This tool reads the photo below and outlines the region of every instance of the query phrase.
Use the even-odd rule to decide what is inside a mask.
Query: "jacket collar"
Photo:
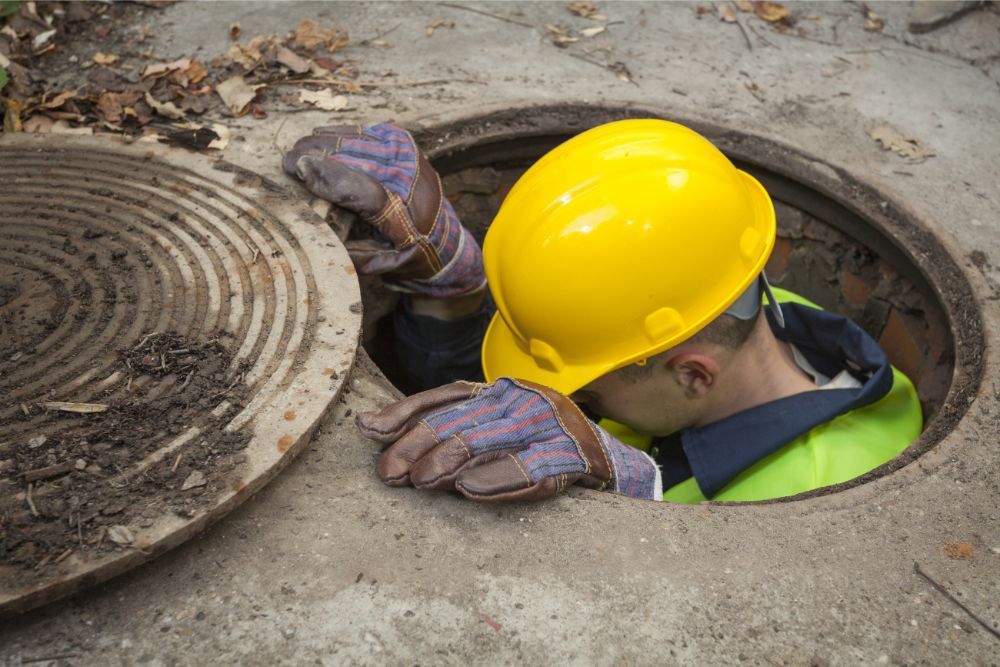
[[[846,369],[863,381],[861,388],[808,391],[740,412],[701,428],[684,429],[680,434],[681,443],[696,482],[706,498],[711,498],[743,471],[813,428],[849,411],[871,404],[888,394],[893,382],[891,366],[884,352],[868,334],[847,317],[794,303],[783,303],[781,308],[785,321],[784,329],[777,325],[773,313],[767,312],[768,321],[776,337],[794,345],[818,371],[831,377]]]

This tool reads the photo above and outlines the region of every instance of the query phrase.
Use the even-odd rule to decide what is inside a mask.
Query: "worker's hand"
[[[487,502],[537,500],[551,497],[573,483],[639,498],[660,500],[660,473],[651,457],[618,441],[588,419],[568,397],[541,385],[502,377],[492,384],[457,382],[411,396],[376,412],[359,414],[355,421],[363,434],[378,441],[393,444],[382,453],[377,472],[385,483],[394,486],[412,485],[424,489],[457,490],[470,499]]]
[[[312,135],[300,139],[284,158],[283,164],[285,171],[300,178],[313,194],[356,213],[371,226],[372,238],[347,241],[347,249],[359,272],[366,274],[382,274],[386,282],[404,290],[433,297],[451,297],[476,292],[486,286],[480,248],[472,236],[460,223],[451,205],[443,195],[439,176],[419,150],[408,132],[395,125],[380,124],[368,127],[342,126],[316,128]]]

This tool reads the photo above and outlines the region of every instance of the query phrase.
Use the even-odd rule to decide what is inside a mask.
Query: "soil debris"
[[[250,439],[246,433],[225,431],[225,426],[242,407],[248,391],[243,383],[244,367],[234,363],[221,333],[208,340],[194,340],[173,332],[144,334],[132,347],[120,351],[111,375],[118,381],[98,391],[102,402],[41,401],[0,420],[0,562],[15,569],[11,575],[24,585],[51,574],[50,568],[131,545],[143,527],[153,526],[158,516],[173,513],[187,518],[212,505],[216,496],[227,487],[227,475],[245,459],[240,452]]]

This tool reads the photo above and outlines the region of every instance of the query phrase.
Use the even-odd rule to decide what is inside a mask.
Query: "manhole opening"
[[[766,270],[773,283],[807,297],[826,309],[851,317],[882,344],[893,364],[909,376],[917,389],[924,412],[925,430],[919,441],[894,460],[860,479],[806,494],[824,493],[854,486],[901,467],[937,443],[964,414],[980,377],[982,350],[981,323],[967,283],[954,261],[933,237],[873,189],[789,149],[755,138],[692,125],[721,147],[738,166],[756,176],[770,192],[777,212],[778,240]],[[439,128],[418,137],[442,176],[445,192],[464,224],[480,242],[507,192],[522,173],[544,153],[587,127],[616,118],[649,114],[596,110],[581,122],[579,109],[539,110],[547,122],[524,125],[525,115],[513,112]],[[389,380],[406,394],[415,390],[396,359],[391,313],[397,297],[376,282],[362,287],[366,306],[365,349]],[[926,260],[918,265],[916,255]]]

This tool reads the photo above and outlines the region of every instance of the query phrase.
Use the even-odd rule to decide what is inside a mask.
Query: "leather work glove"
[[[355,213],[372,228],[372,238],[349,240],[345,245],[360,274],[382,274],[387,283],[402,290],[441,298],[473,293],[486,286],[481,251],[473,236],[460,223],[451,205],[443,195],[439,176],[419,150],[408,132],[393,124],[380,124],[368,127],[338,126],[316,128],[311,136],[300,138],[284,158],[283,165],[286,172],[301,179],[313,194]]]
[[[662,495],[660,473],[650,456],[622,443],[588,419],[568,397],[538,384],[502,377],[490,385],[460,381],[410,396],[377,412],[361,413],[355,418],[360,431],[369,438],[392,445],[383,452],[378,464],[378,474],[388,486],[412,485],[422,489],[456,490],[472,500],[487,502],[537,500],[548,498],[575,483],[594,489],[607,490],[632,497],[660,500]]]

